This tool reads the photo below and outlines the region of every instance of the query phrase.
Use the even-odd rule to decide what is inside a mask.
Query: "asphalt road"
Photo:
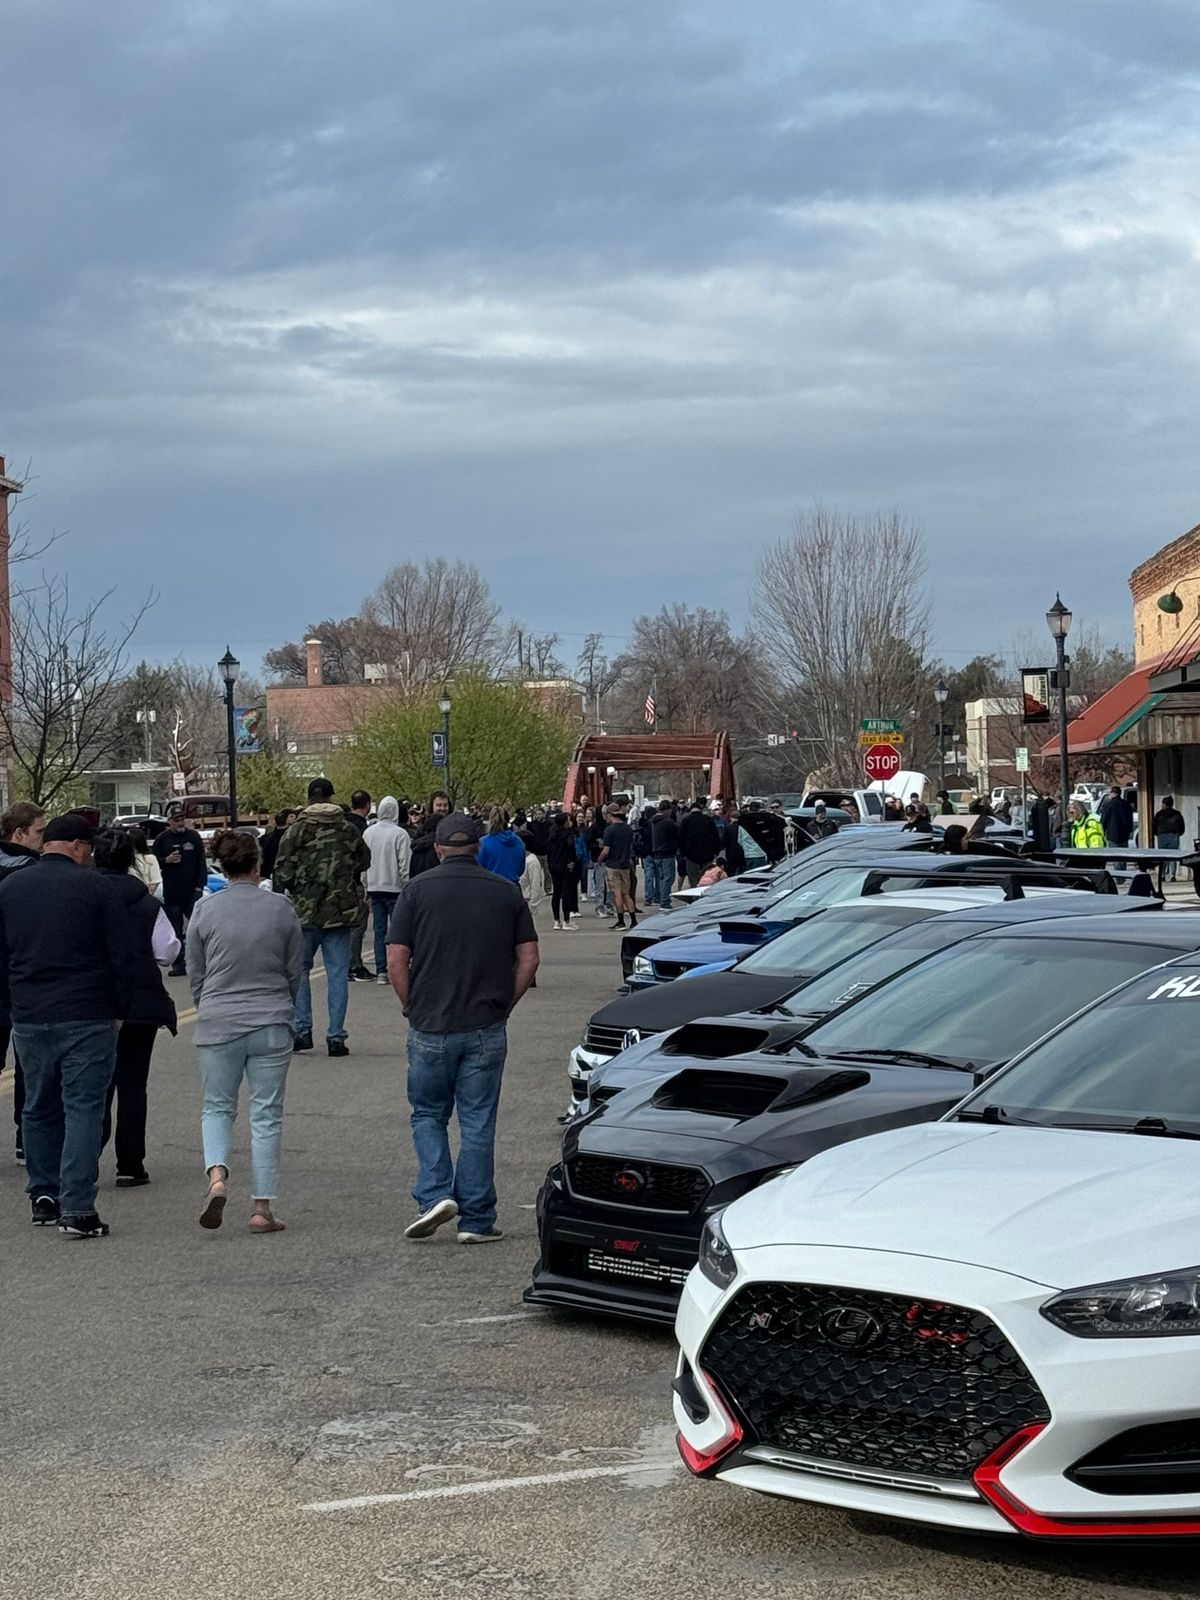
[[[299,1057],[289,1081],[279,1236],[249,1236],[245,1164],[236,1167],[225,1228],[209,1235],[195,1225],[204,1188],[198,1137],[198,1084],[187,1030],[159,1044],[152,1079],[148,1189],[115,1192],[107,1157],[99,1203],[112,1237],[82,1243],[27,1226],[21,1167],[0,1163],[0,1296],[4,1378],[0,1393],[0,1595],[18,1600],[269,1600],[561,1596],[568,1600],[852,1597],[858,1600],[1200,1595],[1193,1557],[1174,1552],[1062,1552],[1005,1541],[967,1541],[696,1483],[675,1463],[668,1397],[673,1350],[668,1334],[522,1309],[520,1298],[536,1248],[532,1200],[557,1143],[566,1053],[588,1011],[613,992],[618,974],[614,938],[589,919],[577,935],[544,932],[540,983],[515,1014],[499,1141],[502,1244],[466,1249],[445,1232],[421,1246],[403,1240],[413,1169],[403,1103],[402,1022],[389,990],[360,984],[352,989],[350,1060]]]

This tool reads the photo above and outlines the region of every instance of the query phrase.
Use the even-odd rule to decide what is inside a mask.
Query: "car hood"
[[[589,1021],[594,1025],[659,1032],[703,1017],[723,1016],[768,1006],[792,992],[803,980],[803,975],[787,976],[733,972],[723,972],[660,985],[618,997],[595,1012]],[[789,1031],[796,1031],[794,1022]]]
[[[694,1161],[713,1171],[725,1160],[723,1152],[737,1150],[750,1155],[750,1164],[765,1170],[804,1160],[843,1141],[918,1122],[931,1122],[959,1101],[969,1082],[961,1073],[920,1068],[811,1065],[760,1057],[739,1059],[733,1072],[683,1062],[672,1076],[634,1086],[568,1128],[563,1155],[579,1152],[681,1163]]]
[[[1131,1275],[1192,1266],[1200,1262],[1200,1143],[1115,1133],[946,1122],[888,1132],[823,1154],[794,1173],[735,1203],[725,1214],[725,1232],[736,1251],[770,1244],[830,1246],[932,1257],[992,1268],[1057,1289],[1091,1284]]]

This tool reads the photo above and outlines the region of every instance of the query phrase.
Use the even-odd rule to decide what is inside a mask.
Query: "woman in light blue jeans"
[[[304,969],[304,941],[298,918],[289,900],[261,889],[259,844],[251,834],[228,830],[217,839],[212,852],[228,879],[227,889],[200,902],[187,929],[188,974],[198,1009],[195,1037],[203,1087],[202,1137],[209,1187],[199,1225],[209,1229],[220,1228],[227,1199],[231,1137],[243,1078],[248,1084],[253,1212],[249,1224],[252,1233],[281,1232],[284,1226],[274,1215],[287,1072],[292,1058],[294,1006]]]

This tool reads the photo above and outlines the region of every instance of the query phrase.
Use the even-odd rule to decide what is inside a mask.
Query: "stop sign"
[[[893,745],[880,743],[870,746],[865,750],[863,758],[864,771],[868,780],[887,780],[897,775],[901,769],[901,755],[899,749]]]

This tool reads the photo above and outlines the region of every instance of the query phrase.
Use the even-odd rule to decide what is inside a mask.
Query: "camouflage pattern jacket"
[[[310,803],[285,833],[280,844],[272,877],[273,890],[286,894],[292,901],[302,926],[324,929],[353,926],[358,916],[363,894],[362,874],[370,867],[370,851],[360,831],[337,803]]]

